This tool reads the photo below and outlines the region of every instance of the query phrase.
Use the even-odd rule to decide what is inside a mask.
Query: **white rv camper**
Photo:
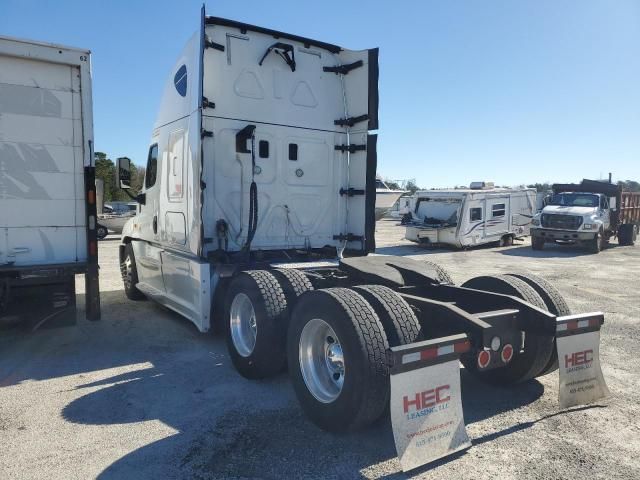
[[[411,219],[406,228],[406,238],[417,243],[433,245],[451,245],[459,248],[495,242],[505,245],[511,245],[514,238],[529,234],[531,221],[536,209],[536,193],[534,189],[520,188],[494,188],[492,184],[485,182],[473,182],[469,189],[433,190],[417,191],[412,198],[411,209]]]

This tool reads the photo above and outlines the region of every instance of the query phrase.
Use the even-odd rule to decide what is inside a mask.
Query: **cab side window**
[[[482,220],[482,208],[478,207],[474,208],[470,208],[470,221],[477,221]]]
[[[600,207],[602,210],[606,210],[608,207],[608,203],[606,197],[601,197],[600,200]]]
[[[148,189],[154,186],[156,182],[157,175],[158,161],[158,146],[159,145],[155,144],[150,147],[146,169],[145,178],[145,188]]]

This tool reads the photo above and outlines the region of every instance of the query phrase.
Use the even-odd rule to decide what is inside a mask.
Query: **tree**
[[[95,166],[96,170],[95,175],[97,179],[102,179],[104,183],[104,202],[117,201],[131,201],[130,197],[122,190],[115,185],[115,164],[111,159],[107,158],[107,154],[103,152],[95,152]],[[138,168],[133,164],[131,164],[131,180],[132,178],[130,193],[135,196],[141,191],[145,172],[145,168]]]
[[[405,187],[405,191],[406,189],[412,196],[417,190],[421,190],[413,180],[409,180],[406,185]]]

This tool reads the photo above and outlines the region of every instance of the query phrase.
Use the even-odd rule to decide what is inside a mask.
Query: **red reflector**
[[[512,359],[513,355],[513,349],[512,345],[508,344],[506,344],[503,348],[501,354],[501,358],[504,363],[507,363]]]
[[[88,203],[90,204],[94,204],[95,202],[95,193],[93,190],[89,190],[87,195]]]
[[[483,369],[484,368],[490,363],[491,357],[489,351],[485,350],[482,350],[478,355],[477,361],[479,368]]]
[[[589,320],[589,326],[592,327],[597,327],[601,324],[600,323],[599,319],[594,318]]]
[[[421,360],[426,360],[431,359],[437,357],[437,348],[431,348],[433,349],[428,349],[420,352],[420,356]]]
[[[96,242],[92,241],[89,245],[89,252],[91,256],[95,256],[97,253],[97,246]]]
[[[578,328],[578,322],[576,321],[571,321],[567,323],[567,329],[570,330],[574,330]]]
[[[467,341],[463,342],[454,344],[454,352],[459,353],[463,353],[468,351],[470,347],[470,343]]]

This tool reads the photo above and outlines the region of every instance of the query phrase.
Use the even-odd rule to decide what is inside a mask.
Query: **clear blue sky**
[[[549,180],[566,181],[600,177],[612,170],[616,179],[640,179],[640,0],[419,1],[241,1],[206,1],[208,13],[306,36],[356,49],[380,47],[380,88],[379,173],[388,178],[416,178],[421,186],[449,186],[477,180],[492,180],[499,184],[517,184]],[[164,80],[185,42],[198,27],[200,1],[75,1],[1,0],[0,34],[86,47],[93,51],[95,147],[113,158],[126,155],[143,164]]]

